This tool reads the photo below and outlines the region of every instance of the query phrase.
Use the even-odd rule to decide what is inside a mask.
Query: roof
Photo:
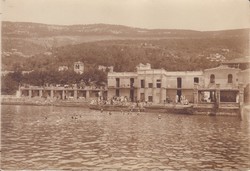
[[[237,68],[232,68],[226,65],[220,65],[220,66],[213,68],[206,69],[203,71],[207,71],[218,70],[241,70]]]
[[[250,68],[240,71],[242,73],[250,73]]]
[[[246,63],[250,63],[250,56],[246,56],[246,57],[231,59],[233,60],[224,61],[223,64],[235,64]]]
[[[137,75],[137,73],[135,72],[108,72],[108,77],[136,77]]]

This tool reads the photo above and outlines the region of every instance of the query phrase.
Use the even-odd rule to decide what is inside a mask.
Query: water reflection
[[[3,169],[86,169],[101,170],[107,168],[134,170],[132,169],[187,169],[191,170],[210,169],[243,169],[250,168],[250,145],[249,122],[243,121],[236,117],[219,117],[161,114],[160,120],[157,113],[124,114],[120,112],[112,112],[112,116],[106,112],[92,111],[87,109],[77,108],[73,108],[34,106],[12,106],[4,105],[2,108],[2,155],[1,160]]]

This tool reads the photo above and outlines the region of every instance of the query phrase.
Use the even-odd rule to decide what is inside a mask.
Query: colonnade
[[[23,98],[23,96],[31,98],[36,97],[56,98],[61,99],[67,99],[71,98],[74,99],[83,98],[88,99],[94,97],[100,97],[100,96],[105,98],[105,97],[107,94],[107,90],[106,90],[102,88],[90,88],[82,89],[74,88],[54,87],[48,87],[42,88],[44,87],[29,86],[31,87],[20,87],[19,89],[19,93]]]

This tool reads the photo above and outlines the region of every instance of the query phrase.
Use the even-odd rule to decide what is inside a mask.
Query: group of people
[[[182,105],[188,105],[189,103],[188,99],[185,99],[187,98],[183,95],[182,94],[179,98],[179,95],[176,95],[175,102],[176,104],[180,102]]]
[[[133,102],[130,100],[129,100],[127,96],[119,96],[121,97],[114,96],[114,97],[110,99],[104,100],[100,98],[92,100],[90,103],[90,104],[101,105],[105,105],[122,106],[127,106],[132,110],[138,108],[142,109],[145,105],[146,106],[150,104],[146,102],[141,102],[139,101]]]
[[[131,102],[129,98],[126,96],[121,96],[119,97],[115,96],[110,99],[105,100],[102,98],[95,99],[90,102],[90,104],[105,105],[123,106],[138,107],[149,106],[152,104],[146,101],[141,101]],[[183,105],[188,105],[189,103],[188,99],[183,95],[182,94],[179,98],[179,95],[176,95],[176,97],[174,101],[175,104],[179,104],[179,103]],[[172,103],[172,101],[168,96],[164,102],[165,103]]]
[[[105,105],[109,105],[124,106],[129,106],[130,104],[129,100],[126,96],[116,97],[116,96],[110,99],[105,100],[101,98],[98,98],[96,101],[96,99],[91,101],[91,104]]]

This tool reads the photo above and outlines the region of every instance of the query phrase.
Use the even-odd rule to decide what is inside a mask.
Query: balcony
[[[239,87],[239,85],[235,83],[228,83],[220,84],[214,83],[210,83],[206,85],[204,84],[196,84],[193,86],[199,89],[238,89]]]

